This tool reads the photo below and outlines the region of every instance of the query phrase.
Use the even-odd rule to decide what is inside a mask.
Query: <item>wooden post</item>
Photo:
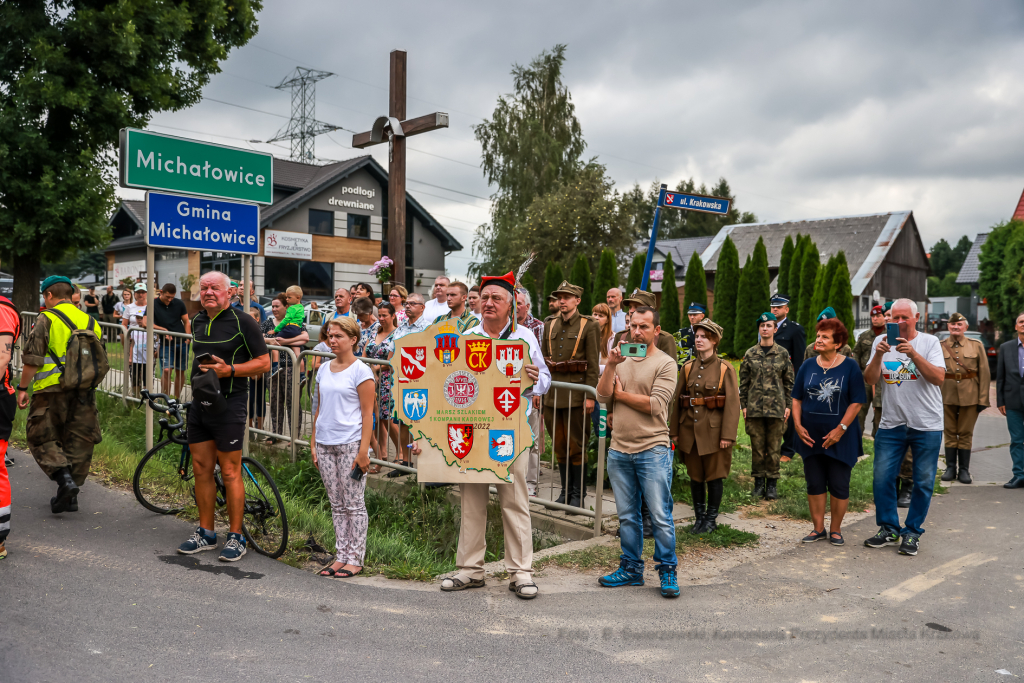
[[[406,137],[395,135],[391,141],[388,189],[389,204],[388,225],[388,246],[389,256],[394,263],[393,281],[405,285],[406,261]],[[406,118],[407,52],[394,49],[390,54],[389,116],[403,122]]]

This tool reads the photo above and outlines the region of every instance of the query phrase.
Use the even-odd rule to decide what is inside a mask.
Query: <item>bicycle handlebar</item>
[[[176,419],[176,423],[166,424],[167,430],[174,431],[180,429],[184,424],[185,421],[180,412],[180,405],[173,399],[162,393],[151,393],[146,390],[141,390],[141,396],[144,401],[147,401],[150,408],[157,412],[163,413]],[[155,402],[161,399],[165,401],[165,406]]]

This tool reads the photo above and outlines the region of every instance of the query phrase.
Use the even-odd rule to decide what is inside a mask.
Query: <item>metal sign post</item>
[[[145,359],[145,389],[149,392],[153,392],[154,338],[154,310],[153,305],[156,297],[155,248],[147,245],[146,268],[147,302],[146,306]],[[144,404],[145,416],[145,439],[147,452],[153,448],[154,438],[153,412],[147,400]],[[125,363],[130,371],[130,363]]]
[[[658,199],[655,210],[653,222],[645,264],[640,287],[641,290],[646,290],[648,286],[651,266],[658,232],[660,216],[660,210],[664,200],[667,188],[667,185],[661,183]],[[627,295],[632,294],[627,291]]]
[[[245,315],[249,315],[251,303],[250,298],[250,284],[251,280],[250,263],[251,257],[247,254],[242,254],[242,284],[243,290],[240,297],[240,301]],[[245,423],[243,446],[243,455],[248,455],[249,451],[249,420],[247,415]],[[293,400],[298,401],[298,397],[293,395]],[[296,374],[298,370],[296,366],[295,370]],[[248,383],[248,379],[244,380]]]

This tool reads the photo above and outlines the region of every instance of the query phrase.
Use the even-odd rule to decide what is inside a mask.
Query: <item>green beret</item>
[[[894,302],[890,301],[891,302],[886,302],[884,305],[884,311],[886,312],[890,311],[892,307]]]
[[[40,293],[45,292],[48,288],[57,283],[65,283],[73,286],[72,282],[68,277],[57,275],[51,275],[41,282]]]
[[[764,312],[759,316],[758,321],[758,325],[770,321],[777,322],[777,317],[773,314],[769,312]]]
[[[834,308],[830,306],[823,309],[817,318],[817,322],[826,319],[833,319],[837,317]]]

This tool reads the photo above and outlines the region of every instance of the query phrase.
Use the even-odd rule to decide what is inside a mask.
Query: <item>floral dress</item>
[[[391,419],[395,410],[395,406],[392,391],[392,370],[387,368],[381,368],[378,382],[379,400],[379,413],[382,419]],[[363,357],[381,360],[389,360],[395,351],[395,336],[394,331],[378,344],[376,340],[376,333],[366,342]],[[379,330],[379,324],[374,326]]]

